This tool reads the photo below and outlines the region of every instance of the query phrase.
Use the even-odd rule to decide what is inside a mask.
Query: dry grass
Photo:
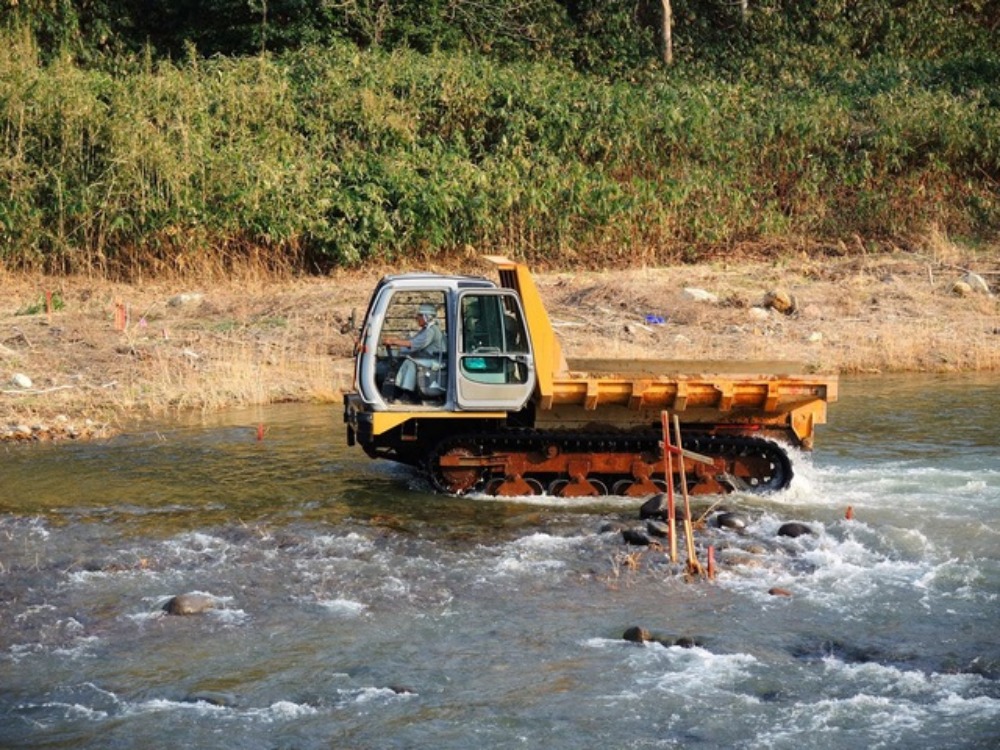
[[[340,273],[325,278],[300,280],[249,268],[235,277],[212,273],[127,285],[91,279],[0,274],[0,425],[50,421],[61,413],[77,424],[88,418],[116,429],[138,418],[184,410],[216,410],[238,405],[293,401],[336,402],[351,382],[353,337],[347,326],[353,307],[362,314],[369,294],[384,269]],[[1000,370],[1000,307],[995,296],[956,297],[950,289],[966,268],[976,270],[996,287],[1000,280],[1000,255],[995,251],[978,256],[962,251],[941,237],[933,237],[919,253],[846,257],[782,256],[773,260],[664,268],[640,267],[611,272],[552,272],[538,275],[539,286],[570,357],[686,359],[781,359],[801,361],[817,371],[864,372]],[[798,310],[792,317],[758,308],[767,290],[784,286],[797,298]],[[465,259],[432,270],[492,274],[490,266]],[[684,287],[700,287],[718,296],[716,304],[687,299]],[[114,329],[115,303],[127,304],[131,318],[125,332]],[[10,385],[15,372],[29,376],[35,385],[27,391]],[[49,291],[63,306],[50,313],[38,309]],[[204,296],[181,306],[169,304],[177,294],[197,292]],[[665,324],[646,324],[647,313],[664,316]]]

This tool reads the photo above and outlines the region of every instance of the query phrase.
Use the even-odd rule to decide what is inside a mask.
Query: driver
[[[439,356],[445,349],[443,334],[436,321],[436,308],[433,304],[425,303],[419,306],[416,318],[419,328],[409,339],[395,336],[386,336],[382,342],[388,346],[399,346],[401,354],[407,357],[401,365],[395,379],[395,389],[391,400],[407,403],[421,403],[416,393],[417,381],[417,364],[430,367],[436,363]]]

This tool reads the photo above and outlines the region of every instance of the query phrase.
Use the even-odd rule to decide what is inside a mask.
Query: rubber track
[[[437,470],[437,458],[455,448],[463,447],[480,456],[510,452],[527,453],[540,451],[549,446],[556,445],[561,453],[623,453],[660,455],[659,442],[662,436],[657,433],[632,434],[613,432],[584,436],[563,431],[542,432],[530,429],[504,431],[500,433],[467,433],[446,438],[437,444],[428,456],[425,467],[436,488],[445,493],[450,491]],[[683,448],[706,456],[732,459],[751,456],[767,459],[774,469],[770,480],[759,479],[757,484],[740,488],[753,493],[766,493],[781,490],[790,484],[793,474],[791,462],[786,452],[780,445],[769,439],[745,436],[689,433],[683,437]]]

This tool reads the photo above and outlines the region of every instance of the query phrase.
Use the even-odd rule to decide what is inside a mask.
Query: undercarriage
[[[439,441],[427,455],[423,465],[436,489],[451,494],[478,492],[498,496],[549,495],[561,497],[616,495],[639,497],[666,490],[666,464],[659,432],[594,434],[588,435],[556,431],[542,432],[528,429],[453,435]],[[788,486],[792,478],[791,461],[782,446],[770,440],[753,436],[692,433],[683,437],[684,473],[690,494],[714,494],[742,491],[757,493],[775,492]],[[681,462],[674,459],[671,481],[680,488]]]

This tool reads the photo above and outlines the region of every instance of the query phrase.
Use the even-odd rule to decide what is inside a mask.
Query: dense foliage
[[[503,0],[485,4],[464,0],[308,2],[304,0],[23,0],[6,3],[0,55],[0,256],[6,264],[66,269],[101,268],[113,273],[191,265],[205,252],[242,257],[256,252],[293,267],[319,267],[450,251],[464,245],[530,257],[692,257],[748,243],[758,246],[833,246],[885,240],[898,242],[930,227],[992,241],[1000,231],[1000,59],[995,46],[998,2],[979,0],[942,4],[928,0],[761,0],[742,18],[737,2],[673,0],[677,64],[666,70],[660,62],[660,2]]]

